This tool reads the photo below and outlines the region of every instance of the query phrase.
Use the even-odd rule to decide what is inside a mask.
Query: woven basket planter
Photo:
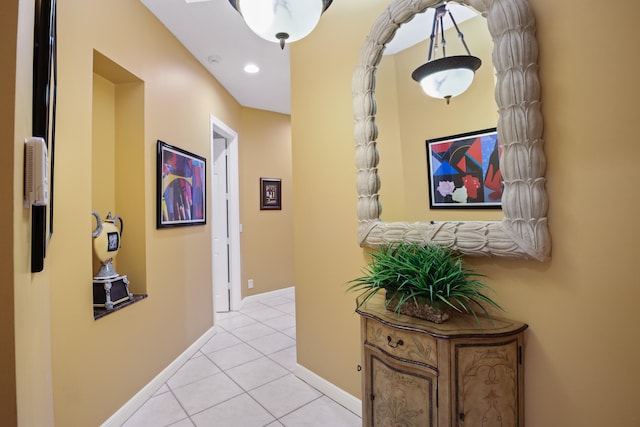
[[[444,322],[449,319],[449,314],[444,310],[434,307],[426,302],[421,302],[419,298],[417,302],[412,299],[406,301],[396,310],[399,300],[399,296],[389,299],[388,294],[385,294],[385,306],[387,310],[433,322],[439,324]]]

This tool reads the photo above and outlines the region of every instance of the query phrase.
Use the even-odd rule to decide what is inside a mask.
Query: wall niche
[[[124,224],[121,242],[121,247],[113,264],[119,275],[126,275],[129,281],[129,291],[136,296],[134,302],[146,296],[145,203],[144,113],[144,82],[139,78],[99,52],[94,50],[93,57],[92,128],[92,210],[97,212],[103,220],[109,212],[122,218]],[[94,318],[98,318],[130,303],[123,303],[110,310],[94,307]],[[100,262],[94,254],[92,272],[96,275],[100,266]],[[93,230],[96,226],[96,221],[92,219]]]

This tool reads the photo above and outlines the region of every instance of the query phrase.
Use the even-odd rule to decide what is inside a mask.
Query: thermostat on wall
[[[25,198],[24,203],[26,208],[32,205],[40,206],[44,206],[48,204],[49,194],[47,167],[47,147],[43,138],[39,137],[30,137],[25,140]]]

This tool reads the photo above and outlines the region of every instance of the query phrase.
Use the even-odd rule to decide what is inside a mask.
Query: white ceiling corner
[[[282,51],[279,45],[262,39],[249,30],[239,13],[231,6],[228,0],[140,0],[211,74],[217,79],[242,106],[286,114],[290,114],[290,53],[288,45]],[[432,14],[425,13],[417,16],[398,30],[392,42],[388,44],[385,54],[391,54],[411,46],[427,38],[431,27]],[[450,2],[450,5],[458,23],[476,15],[473,10]],[[260,69],[260,73],[248,74],[242,70],[249,63],[255,63]],[[368,0],[347,0],[351,2]]]

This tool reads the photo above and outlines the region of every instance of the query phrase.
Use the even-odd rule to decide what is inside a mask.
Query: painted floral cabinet
[[[375,298],[356,310],[360,314],[363,345],[363,426],[440,427],[520,427],[524,427],[523,376],[523,352],[525,324],[505,319],[481,319],[479,324],[470,316],[454,315],[445,323],[437,324],[387,311],[381,298]]]

